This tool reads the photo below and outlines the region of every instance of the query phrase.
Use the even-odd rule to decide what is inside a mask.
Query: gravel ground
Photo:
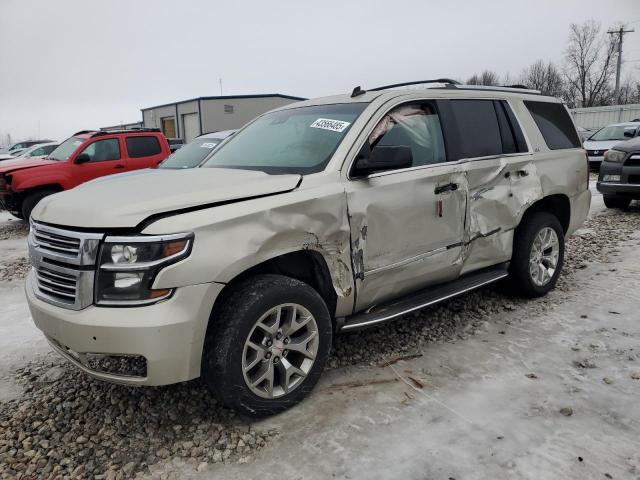
[[[26,277],[31,267],[29,262],[26,257],[22,257],[17,259],[6,262],[0,265],[0,281],[9,281],[18,279],[22,279]]]
[[[16,219],[17,220],[11,222],[0,225],[0,240],[4,240],[18,238],[26,236],[28,233],[29,228],[27,223]]]
[[[51,477],[90,478],[130,478],[147,474],[162,478],[179,478],[178,471],[188,465],[197,470],[205,470],[210,463],[244,461],[279,433],[275,430],[256,431],[249,420],[235,417],[234,413],[216,404],[198,381],[167,387],[138,389],[94,381],[70,366],[49,360],[36,362],[16,372],[16,380],[25,389],[22,398],[0,404],[0,478],[47,478]],[[526,300],[509,297],[496,285],[408,316],[404,319],[378,328],[337,338],[329,365],[330,369],[364,363],[378,364],[399,356],[420,352],[430,342],[452,341],[472,334],[495,314],[507,310],[517,310]],[[627,212],[610,211],[596,216],[567,241],[565,271],[558,284],[558,290],[573,295],[572,277],[578,269],[588,268],[588,262],[598,262],[617,248],[617,243],[628,238],[640,228],[640,209],[634,207]],[[560,300],[558,293],[530,302],[544,310]]]

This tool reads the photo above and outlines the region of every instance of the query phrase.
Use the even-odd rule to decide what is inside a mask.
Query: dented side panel
[[[507,261],[511,258],[513,242],[513,232],[527,208],[543,197],[540,180],[532,154],[504,156],[489,159],[470,161],[465,164],[469,191],[467,222],[465,230],[464,267],[462,273],[492,265],[500,262]]]
[[[310,250],[320,253],[327,264],[337,297],[337,315],[347,315],[353,311],[354,287],[353,274],[351,268],[350,234],[344,186],[340,182],[316,188],[304,189],[286,194],[183,214],[160,220],[150,225],[143,233],[154,233],[170,231],[193,231],[195,235],[192,254],[183,261],[165,268],[156,279],[153,288],[166,288],[208,282],[228,283],[241,273],[258,264],[287,253]]]
[[[357,296],[356,311],[426,286],[456,278],[462,267],[461,246],[464,230],[466,195],[465,177],[463,172],[457,172],[450,166],[445,165],[388,173],[350,182],[347,186],[353,260]],[[457,189],[437,194],[436,187],[454,183]]]

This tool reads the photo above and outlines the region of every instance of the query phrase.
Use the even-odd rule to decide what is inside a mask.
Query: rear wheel
[[[612,195],[604,195],[603,197],[604,203],[607,208],[612,208],[623,209],[628,208],[631,202],[630,198]]]
[[[514,250],[510,267],[513,286],[519,294],[528,297],[538,297],[544,295],[554,288],[562,268],[564,259],[564,233],[557,217],[546,212],[537,212],[528,216],[516,231],[514,239]]]
[[[29,221],[32,211],[39,202],[44,198],[56,192],[52,190],[41,190],[29,194],[25,197],[22,203],[21,211],[22,217],[25,221]]]
[[[310,286],[300,281],[280,275],[259,275],[237,285],[223,303],[212,315],[203,353],[202,378],[215,395],[226,405],[250,416],[264,416],[279,413],[301,401],[314,387],[320,376],[329,354],[332,338],[332,324],[326,305],[318,293]]]

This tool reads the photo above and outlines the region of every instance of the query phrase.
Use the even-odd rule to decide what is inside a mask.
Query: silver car
[[[25,287],[33,319],[57,352],[94,378],[134,385],[164,385],[201,377],[221,402],[249,415],[271,415],[293,406],[312,391],[328,358],[334,336],[400,319],[404,314],[504,279],[522,296],[541,297],[554,287],[563,266],[565,238],[581,226],[591,206],[586,157],[571,117],[561,101],[529,90],[462,86],[450,81],[443,87],[402,90],[386,87],[294,103],[259,116],[213,151],[199,167],[150,170],[89,183],[45,198],[32,212],[29,246],[33,267]]]

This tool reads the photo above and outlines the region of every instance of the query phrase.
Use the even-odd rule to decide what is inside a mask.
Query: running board
[[[346,318],[345,322],[338,329],[339,333],[371,327],[419,309],[427,307],[495,282],[508,276],[508,262],[498,265],[467,274],[456,280],[440,285],[430,287],[419,291],[391,302],[374,307],[368,311],[362,312]]]

